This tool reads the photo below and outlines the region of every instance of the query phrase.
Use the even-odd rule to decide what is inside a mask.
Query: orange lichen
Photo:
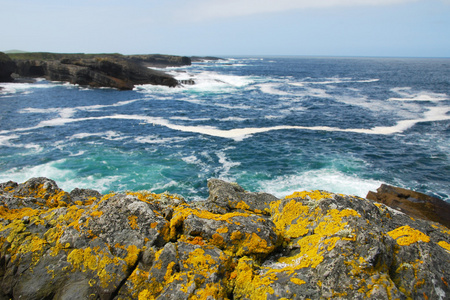
[[[127,247],[127,255],[124,260],[128,266],[132,266],[137,262],[139,255],[141,251],[136,245],[131,245]]]
[[[223,237],[219,234],[215,233],[214,235],[213,233],[211,240],[210,238],[210,243],[220,248],[224,248],[226,245],[226,244]]]
[[[144,290],[140,292],[138,296],[138,300],[145,300],[154,299],[153,295],[152,294],[149,290],[145,289]]]
[[[231,234],[230,239],[233,241],[237,241],[242,239],[243,235],[240,231],[233,231]]]
[[[238,249],[236,253],[237,256],[239,256],[251,254],[267,254],[273,251],[275,247],[274,245],[270,246],[270,248],[267,244],[267,241],[261,238],[255,233],[254,232],[250,234],[249,233],[245,233],[245,239],[239,244]]]
[[[447,250],[448,251],[450,251],[450,244],[445,241],[442,241],[438,242],[438,245]]]
[[[292,273],[296,270],[309,267],[314,268],[318,266],[324,259],[323,254],[327,251],[333,250],[339,240],[354,240],[351,238],[338,236],[343,231],[348,223],[344,222],[344,218],[355,217],[360,217],[359,213],[351,209],[345,209],[341,211],[334,209],[329,210],[321,219],[320,214],[320,208],[315,208],[313,212],[309,212],[309,208],[306,207],[299,202],[292,200],[284,206],[282,211],[277,217],[275,221],[278,230],[288,238],[295,238],[298,234],[302,234],[295,244],[301,249],[297,255],[286,257],[282,257],[277,261],[284,266],[278,269],[268,269],[267,274],[273,273],[286,272]],[[271,208],[276,212],[280,203],[275,203]],[[313,227],[313,223],[316,226],[312,232],[306,228]],[[293,215],[292,211],[297,211],[300,215]],[[295,231],[290,231],[291,226],[295,228]],[[310,231],[310,235],[302,236]],[[294,236],[293,232],[297,233]]]
[[[236,298],[264,299],[267,299],[268,294],[272,295],[275,292],[271,286],[274,281],[278,278],[273,274],[266,276],[255,274],[254,270],[252,266],[253,260],[247,257],[242,257],[238,262],[238,264],[235,270],[232,274],[232,277],[234,277],[234,285],[235,283],[234,293]]]
[[[129,222],[128,222],[131,228],[137,230],[135,229],[139,229],[139,227],[137,223],[137,219],[138,217],[134,215],[128,217]]]
[[[88,247],[83,249],[75,249],[70,252],[67,257],[67,261],[71,264],[74,271],[78,271],[85,272],[89,271],[94,272],[99,279],[101,286],[105,288],[116,281],[117,271],[126,268],[126,262],[122,259],[112,256],[108,251],[102,250],[98,247],[92,248]]]
[[[194,237],[191,237],[183,239],[180,239],[180,240],[191,244],[198,245],[204,245],[206,244],[202,237],[198,236]]]
[[[217,229],[216,232],[219,233],[227,233],[228,232],[228,228],[226,227],[221,227]]]
[[[281,199],[280,201],[271,202],[271,205],[273,220],[276,226],[276,229],[284,236],[288,238],[296,238],[307,234],[309,230],[307,227],[308,223],[308,218],[309,208],[301,203],[294,200],[292,200],[285,205],[281,211],[279,211],[279,207],[281,203]]]
[[[0,217],[1,219],[10,220],[21,219],[25,217],[29,217],[36,216],[41,212],[39,210],[31,209],[33,208],[26,207],[19,209],[8,209],[8,208],[4,206],[0,206]]]
[[[408,225],[407,225],[400,227],[393,230],[387,233],[390,236],[398,242],[396,243],[402,246],[407,246],[420,241],[429,243],[430,239],[428,236],[421,232],[417,230],[412,228]]]
[[[199,300],[220,299],[225,299],[226,294],[223,287],[218,283],[208,283],[205,288],[201,288],[196,290],[195,295],[193,295],[188,299],[193,300]]]
[[[298,285],[301,285],[306,283],[305,281],[297,278],[291,278],[290,281]]]
[[[237,203],[236,208],[239,209],[247,210],[250,209],[250,206],[246,203],[243,201],[239,201],[241,202]]]
[[[285,197],[285,199],[297,198],[301,198],[303,199],[307,197],[307,196],[314,200],[320,200],[325,198],[329,198],[332,194],[324,191],[315,190],[313,191],[307,191],[295,192],[292,194]]]

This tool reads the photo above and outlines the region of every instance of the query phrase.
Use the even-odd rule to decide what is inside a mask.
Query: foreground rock
[[[9,57],[9,56],[2,52],[0,52],[0,82],[9,82],[13,80],[14,79],[10,76],[15,70],[16,66],[14,62]]]
[[[401,211],[413,217],[440,223],[449,228],[450,228],[450,204],[437,198],[413,191],[388,185],[382,184],[377,190],[377,192],[369,192],[366,198],[372,200],[382,203],[393,208]]]
[[[415,220],[407,215],[370,200],[318,191],[296,193],[283,199],[278,199],[268,194],[246,192],[242,187],[215,179],[209,180],[210,197],[204,201],[188,203],[178,195],[137,192],[102,195],[94,191],[76,189],[70,193],[60,190],[54,181],[44,178],[34,178],[22,184],[11,182],[0,184],[0,299],[309,299],[448,299],[450,294],[450,230],[440,224],[422,220]]]
[[[133,89],[136,84],[149,84],[162,85],[173,87],[178,85],[178,81],[171,76],[160,71],[149,69],[149,65],[154,67],[188,65],[191,63],[189,58],[185,57],[162,55],[142,55],[126,56],[118,54],[100,54],[96,55],[82,54],[31,53],[21,53],[19,54],[9,54],[14,59],[17,66],[14,72],[21,77],[44,77],[49,80],[68,82],[85,86],[98,87],[107,87],[116,88],[122,90],[128,90]]]

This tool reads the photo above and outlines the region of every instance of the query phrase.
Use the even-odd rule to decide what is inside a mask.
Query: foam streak
[[[396,125],[375,127],[370,129],[356,128],[352,128],[344,129],[336,127],[322,126],[301,126],[283,125],[268,127],[259,127],[239,128],[224,130],[211,126],[191,126],[172,124],[167,120],[162,118],[138,115],[125,115],[119,114],[108,116],[81,118],[76,119],[64,118],[60,118],[43,121],[34,127],[26,128],[19,128],[8,131],[1,131],[0,134],[4,135],[13,132],[28,131],[50,126],[62,126],[66,124],[77,122],[81,122],[93,120],[111,119],[134,120],[156,125],[164,126],[171,129],[184,132],[196,133],[225,138],[233,139],[237,141],[241,141],[246,138],[254,134],[278,130],[304,130],[317,131],[340,132],[349,132],[365,134],[378,134],[385,135],[399,133],[403,132],[418,123],[424,122],[450,120],[450,116],[446,114],[450,111],[450,107],[432,107],[424,114],[424,118],[418,119],[399,121]]]

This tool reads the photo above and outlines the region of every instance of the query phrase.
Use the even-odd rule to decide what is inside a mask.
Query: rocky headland
[[[450,299],[450,229],[440,223],[419,219],[371,200],[321,191],[297,192],[281,200],[269,194],[247,192],[237,184],[214,179],[208,180],[209,198],[203,201],[188,202],[180,196],[166,193],[156,194],[147,191],[101,194],[92,190],[75,189],[69,193],[60,189],[54,181],[46,178],[33,178],[24,183],[7,182],[0,185],[0,299]]]
[[[97,87],[107,87],[116,88],[120,90],[132,90],[136,84],[149,84],[162,85],[173,87],[178,86],[178,81],[171,76],[163,72],[151,69],[151,67],[158,68],[172,66],[176,66],[191,65],[190,57],[165,55],[132,55],[110,54],[65,54],[40,52],[38,53],[28,53],[0,54],[0,82],[4,72],[7,79],[2,81],[11,81],[11,74],[16,77],[34,78],[39,77],[43,77],[49,80],[67,82],[84,86]],[[8,68],[5,68],[4,57],[10,58],[8,62]]]
[[[11,75],[15,70],[16,66],[14,62],[9,56],[2,52],[0,52],[0,82],[10,82],[14,80],[11,76]]]

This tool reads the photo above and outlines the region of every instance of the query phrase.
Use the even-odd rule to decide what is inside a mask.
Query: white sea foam
[[[231,104],[219,103],[215,103],[214,106],[219,107],[236,110],[256,110],[258,109],[249,105],[242,104],[238,105],[234,104],[235,105]]]
[[[167,138],[161,138],[155,135],[149,135],[147,136],[139,136],[134,139],[135,142],[143,144],[170,144],[176,142],[176,143],[186,141],[190,139],[190,138],[175,137]]]
[[[49,126],[62,126],[69,123],[93,120],[112,119],[119,119],[134,120],[157,125],[164,126],[171,129],[186,132],[198,133],[213,136],[233,139],[237,141],[240,141],[254,134],[276,130],[304,130],[338,132],[350,132],[366,134],[381,134],[385,135],[389,134],[400,133],[410,128],[416,124],[422,122],[449,120],[450,116],[447,114],[450,110],[450,106],[440,107],[431,107],[424,114],[422,118],[402,120],[391,126],[380,126],[368,129],[358,128],[348,128],[344,129],[336,127],[322,126],[305,126],[283,125],[268,127],[260,127],[238,128],[226,130],[221,129],[211,126],[193,126],[172,124],[170,121],[163,118],[138,115],[123,115],[119,114],[97,117],[91,117],[74,119],[68,118],[59,118],[42,121],[37,126],[26,128],[19,128],[12,130],[4,130],[0,132],[1,135],[10,134],[16,132],[29,131]]]
[[[33,92],[29,90],[36,89],[43,89],[52,88],[56,86],[61,85],[60,83],[54,84],[46,84],[38,83],[43,80],[45,80],[44,79],[40,80],[35,81],[37,82],[31,83],[0,83],[0,87],[4,88],[0,90],[0,94],[7,94],[5,95],[12,94],[22,93],[27,94],[31,93]]]
[[[14,134],[12,135],[0,135],[0,145],[3,146],[11,147],[13,144],[12,145],[11,140],[13,140],[19,138],[19,136]]]
[[[229,122],[227,121],[234,122],[242,122],[248,120],[248,118],[234,117],[226,117],[228,118],[223,118],[219,119],[220,121]]]
[[[174,120],[193,121],[193,122],[200,121],[208,121],[212,119],[210,118],[193,118],[178,116],[174,116],[169,118],[169,119]]]
[[[276,88],[282,85],[281,84],[273,83],[264,83],[266,84],[261,84],[257,85],[263,93],[274,95],[285,96],[293,95],[291,93],[279,90],[279,89]]]
[[[63,164],[66,160],[59,160],[59,161],[47,163],[45,164],[31,167],[19,168],[15,168],[5,171],[0,174],[0,181],[3,182],[9,180],[19,182],[23,182],[33,177],[45,177],[54,179],[58,179],[58,184],[62,178],[73,177],[73,171],[59,169],[56,165]]]
[[[82,177],[72,170],[64,169],[65,159],[59,160],[39,165],[20,168],[15,168],[1,172],[0,175],[0,182],[5,182],[10,180],[21,183],[33,177],[46,177],[55,180],[60,188],[69,192],[75,188],[88,188],[97,190],[101,192],[106,192],[111,190],[111,186],[120,180],[121,176],[102,176],[98,178],[93,176]]]
[[[291,194],[296,191],[311,190],[325,190],[334,193],[340,193],[365,197],[370,190],[375,190],[383,183],[379,181],[368,179],[362,179],[355,176],[349,175],[333,169],[321,169],[319,170],[312,170],[297,174],[288,176],[281,176],[269,181],[263,181],[260,183],[261,189],[278,197],[284,197]]]
[[[85,154],[85,151],[81,150],[79,152],[75,153],[70,153],[72,154],[68,155],[72,157],[81,156]]]
[[[103,138],[107,140],[122,140],[126,138],[127,137],[122,136],[121,134],[114,131],[105,131],[107,132],[89,133],[81,133],[75,134],[70,137],[70,139],[82,139],[92,137],[99,137]]]
[[[367,83],[376,82],[380,80],[378,79],[370,79],[360,80],[349,78],[345,78],[334,77],[330,78],[325,78],[324,80],[320,81],[309,81],[293,82],[289,84],[297,86],[314,85],[329,85],[345,83]],[[311,78],[307,78],[305,79],[309,79]]]
[[[192,156],[184,157],[182,159],[183,161],[189,164],[197,164],[201,163],[201,160],[197,157],[194,155],[190,155]]]
[[[5,135],[0,135],[0,146],[7,147],[18,148],[27,149],[31,149],[35,151],[33,152],[41,152],[43,149],[43,147],[39,145],[33,144],[24,144],[12,142],[12,140],[14,140],[20,138],[20,136],[15,134],[11,134],[13,135],[9,135],[3,136]]]
[[[424,91],[417,92],[413,91],[410,87],[397,87],[399,88],[395,88],[391,89],[391,91],[396,93],[402,97],[394,97],[387,99],[390,101],[417,101],[438,102],[448,100],[450,100],[450,98],[447,94],[441,93],[436,93]]]
[[[192,80],[196,83],[193,85],[185,85],[174,88],[164,87],[166,86],[146,85],[137,85],[135,89],[138,91],[151,94],[152,93],[159,93],[161,92],[166,94],[175,93],[184,93],[188,92],[195,93],[223,93],[234,92],[237,90],[245,88],[254,83],[258,79],[247,76],[241,76],[225,74],[209,71],[202,71],[197,73],[175,72],[168,72],[178,80]]]
[[[233,181],[236,180],[232,177],[230,177],[230,170],[234,167],[238,166],[242,163],[238,162],[234,162],[229,159],[226,155],[225,151],[232,149],[234,148],[230,147],[229,147],[215,153],[218,158],[219,158],[219,163],[222,165],[215,171],[219,174],[218,178],[229,181]]]
[[[75,188],[85,188],[94,189],[103,192],[109,191],[114,184],[114,188],[119,181],[123,177],[119,176],[102,176],[98,177],[92,176],[81,176],[74,171],[64,168],[65,159],[55,161],[35,166],[19,168],[14,168],[0,173],[0,182],[4,182],[10,180],[21,183],[33,177],[46,177],[55,180],[60,188],[69,192]]]

